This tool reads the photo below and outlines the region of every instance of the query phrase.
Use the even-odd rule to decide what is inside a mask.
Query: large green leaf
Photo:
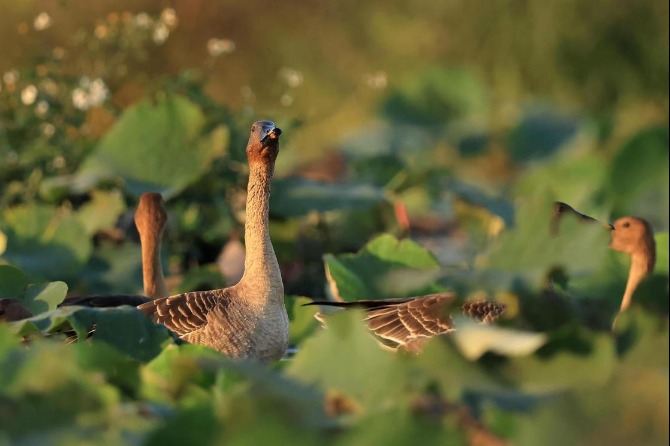
[[[126,208],[122,195],[118,190],[108,191],[102,191],[94,190],[92,193],[92,199],[80,208],[77,214],[88,235],[91,236],[100,230],[108,229],[114,226],[119,216]]]
[[[186,344],[180,346],[172,345],[168,346],[156,357],[142,368],[143,379],[140,391],[143,398],[159,403],[174,404],[180,401],[190,405],[197,404],[203,404],[211,398],[211,389],[216,379],[216,370],[204,368],[199,364],[207,360],[217,360],[221,358],[221,354],[207,347]]]
[[[19,269],[9,265],[0,265],[0,298],[17,298],[23,295],[30,282],[29,277],[24,272]]]
[[[643,130],[627,141],[612,162],[612,166],[605,191],[606,196],[613,202],[617,214],[645,216],[656,227],[668,228],[668,213],[670,173],[669,160],[669,132],[667,126],[660,126]]]
[[[470,444],[466,439],[465,433],[456,428],[456,421],[452,419],[438,423],[434,420],[420,413],[406,409],[396,409],[396,410],[377,413],[354,426],[344,434],[337,444],[342,446],[351,445],[381,445],[398,446],[415,444],[425,446],[441,445],[462,446]]]
[[[142,276],[140,246],[134,243],[129,242],[119,245],[104,244],[98,247],[89,260],[83,271],[83,275],[90,290],[96,294],[115,293],[121,293],[134,294],[142,292]]]
[[[31,318],[16,322],[11,325],[15,333],[22,336],[34,334],[46,334],[62,332],[66,330],[73,330],[82,343],[91,333],[96,341],[104,342],[115,348],[120,352],[139,361],[149,361],[160,353],[164,345],[168,344],[171,337],[166,327],[152,322],[145,314],[134,308],[126,306],[115,308],[92,308],[71,306],[73,307],[62,307],[50,312],[35,316]]]
[[[619,365],[611,379],[604,383],[587,385],[577,390],[549,400],[529,413],[517,416],[518,423],[513,442],[520,445],[590,445],[595,443],[621,446],[633,444],[662,445],[668,443],[668,399],[667,354],[665,366],[657,370],[638,366],[633,363]],[[570,375],[580,373],[580,370],[570,369]]]
[[[73,350],[64,345],[37,339],[29,349],[17,344],[0,358],[0,374],[3,384],[0,390],[0,430],[12,438],[12,444],[33,443],[47,443],[56,444],[77,438],[96,444],[102,440],[101,430],[115,418],[112,414],[117,410],[120,399],[117,389],[101,380],[99,374],[84,371],[79,367]],[[108,442],[116,436],[108,431]],[[122,422],[119,417],[115,422]]]
[[[64,282],[58,281],[54,282],[30,284],[27,288],[24,295],[18,300],[35,315],[44,312],[54,310],[65,298],[67,294],[68,288]]]
[[[559,351],[549,357],[545,357],[538,354],[515,358],[511,358],[505,366],[501,367],[499,371],[509,383],[513,383],[521,389],[527,392],[543,394],[555,392],[569,388],[586,388],[606,383],[612,375],[616,362],[616,350],[612,338],[607,334],[590,335],[588,341],[590,345],[586,351],[579,352],[564,350]],[[570,373],[566,373],[569,369]]]
[[[300,350],[287,368],[287,374],[305,383],[316,384],[322,391],[334,394],[342,394],[354,399],[354,405],[361,404],[370,408],[399,403],[398,399],[404,392],[402,384],[406,376],[403,358],[381,349],[364,324],[361,313],[357,311],[344,311],[329,317],[327,329],[318,332],[303,343]]]
[[[566,202],[579,209],[586,211],[586,209],[581,209],[581,204],[590,204],[597,186],[606,181],[608,173],[608,161],[597,153],[565,151],[554,155],[549,162],[532,164],[522,171],[521,175],[514,184],[515,195],[522,197],[531,196],[541,191],[545,192],[560,201]],[[601,217],[605,215],[602,209],[596,209],[590,208],[588,214],[594,217]],[[602,215],[595,213],[600,211]]]
[[[365,184],[338,184],[324,183],[297,178],[277,179],[272,184],[271,211],[274,215],[285,217],[294,217],[304,215],[313,212],[324,212],[342,209],[369,209],[385,200],[383,189]]]
[[[0,218],[0,225],[4,227],[8,238],[8,245],[3,257],[10,262],[20,267],[33,279],[74,279],[78,274],[90,255],[92,248],[89,238],[85,235],[86,231],[75,214],[65,209],[59,209],[43,205],[23,205],[7,209]]]
[[[66,296],[68,288],[64,282],[31,283],[31,281],[27,275],[17,268],[7,265],[0,265],[0,298],[11,298],[17,300],[34,315],[55,309],[58,304],[61,303]]]
[[[550,233],[550,225],[552,210],[552,202],[540,196],[519,202],[515,226],[502,234],[487,257],[482,255],[479,265],[503,271],[514,272],[529,279],[537,286],[544,278],[547,272],[552,268],[561,267],[571,276],[591,272],[603,261],[609,250],[608,246],[610,235],[604,224],[595,222],[583,222],[570,214],[566,214],[560,221],[558,236]]]
[[[356,254],[328,255],[324,257],[329,283],[334,294],[345,300],[373,299],[393,297],[404,297],[431,293],[444,290],[434,283],[439,273],[439,264],[431,253],[410,239],[399,240],[389,234],[383,234],[372,240]]]
[[[223,153],[228,144],[228,132],[223,128],[203,136],[206,119],[201,109],[187,99],[180,96],[171,96],[159,99],[154,103],[146,100],[127,108],[111,130],[106,133],[96,148],[82,164],[76,175],[76,189],[86,190],[101,180],[119,178],[124,179],[126,190],[136,195],[149,191],[160,192],[168,196],[174,195],[196,179],[209,168],[213,158]]]

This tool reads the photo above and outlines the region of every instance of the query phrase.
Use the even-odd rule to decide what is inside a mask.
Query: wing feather
[[[162,324],[182,337],[195,331],[207,327],[208,317],[216,308],[226,309],[230,301],[228,293],[224,289],[222,294],[211,291],[190,292],[168,297],[153,300],[137,307],[150,316],[157,322]]]

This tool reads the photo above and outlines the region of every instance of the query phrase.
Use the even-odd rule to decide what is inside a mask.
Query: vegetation
[[[548,2],[539,1],[443,2],[346,2],[280,7],[258,0],[225,5],[209,1],[161,9],[152,1],[133,2],[131,13],[106,0],[84,9],[73,3],[4,2],[0,38],[7,43],[0,65],[0,298],[19,299],[35,317],[0,326],[0,444],[221,444],[409,444],[668,444],[668,216],[669,212],[668,49],[668,3],[660,1]],[[217,259],[223,248],[234,265],[242,260],[234,250],[242,227],[247,170],[244,149],[251,121],[271,118],[284,130],[271,203],[271,233],[285,282],[294,356],[277,364],[235,363],[208,349],[183,343],[133,309],[55,308],[68,295],[141,292],[140,250],[132,216],[141,192],[162,192],[171,216],[163,250],[172,292],[225,286]],[[431,341],[422,355],[385,352],[369,335],[356,311],[331,316],[327,331],[318,326],[308,300],[336,295],[346,300],[410,296],[453,289],[462,300],[490,297],[508,305],[504,320],[491,327],[459,321],[459,332]],[[557,198],[605,222],[626,214],[645,217],[656,230],[657,268],[636,293],[633,306],[610,332],[628,273],[628,256],[608,250],[608,231],[566,218],[557,237],[549,235],[550,203]]]

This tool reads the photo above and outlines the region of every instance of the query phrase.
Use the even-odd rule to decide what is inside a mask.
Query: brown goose
[[[72,296],[66,298],[59,306],[70,306],[74,305],[103,308],[114,307],[123,305],[138,306],[150,300],[168,296],[167,286],[160,262],[160,249],[161,240],[167,221],[167,212],[161,195],[157,193],[143,193],[141,197],[134,216],[134,220],[140,236],[144,293],[148,297],[133,295],[106,295]]]
[[[134,218],[140,237],[142,253],[142,263],[144,294],[152,299],[165,297],[169,295],[165,278],[161,267],[160,258],[161,240],[167,220],[167,212],[161,195],[157,193],[146,193],[141,196]]]
[[[247,195],[245,230],[246,254],[244,275],[236,285],[227,288],[200,292],[191,292],[158,299],[142,304],[138,308],[166,326],[188,342],[205,345],[221,351],[233,359],[252,358],[265,361],[280,359],[288,345],[288,317],[284,303],[283,285],[278,264],[269,235],[269,209],[270,185],[279,148],[279,136],[282,131],[269,121],[260,121],[253,124],[246,150],[250,171]]]
[[[416,353],[420,351],[425,344],[431,337],[455,330],[455,326],[450,314],[451,307],[455,304],[456,294],[446,292],[417,297],[395,299],[363,300],[348,302],[316,301],[306,304],[345,308],[346,309],[357,308],[364,309],[366,313],[365,319],[369,329],[380,338],[382,344],[394,349],[398,348]],[[504,313],[506,305],[491,301],[464,302],[460,307],[462,314],[478,321],[487,323],[495,320]],[[315,316],[320,322],[325,323],[323,315],[319,313]]]
[[[619,312],[623,312],[630,306],[634,292],[643,279],[651,273],[655,267],[656,257],[656,247],[652,229],[649,223],[645,219],[629,216],[620,218],[613,225],[614,229],[611,234],[611,242],[610,247],[615,250],[629,254],[631,260],[631,264],[624,294]]]

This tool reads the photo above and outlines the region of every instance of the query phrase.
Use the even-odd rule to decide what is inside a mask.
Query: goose
[[[656,261],[656,247],[652,229],[650,224],[645,220],[638,217],[627,216],[617,219],[613,225],[614,229],[611,234],[611,241],[610,246],[613,250],[626,253],[630,256],[631,262],[626,286],[619,312],[622,313],[628,309],[630,305],[635,291],[638,286],[654,269]]]
[[[449,314],[442,314],[443,310],[453,304],[456,296],[452,293],[438,293],[418,298],[375,300],[361,300],[354,302],[325,302],[315,301],[307,305],[319,304],[349,308],[364,308],[367,312],[368,327],[392,349],[402,345],[406,348],[416,348],[421,344],[420,340],[426,338],[453,330],[453,322]],[[150,296],[149,290],[158,288],[155,281],[162,280],[162,274],[153,274],[146,264],[148,262],[154,267],[152,271],[156,271],[158,249],[156,245],[160,244],[160,222],[165,220],[157,211],[164,208],[159,193],[140,201],[136,217],[143,214],[147,219],[142,223],[148,233],[142,238],[143,266],[145,281],[145,293]],[[462,305],[463,314],[483,322],[492,322],[504,312],[504,305],[496,303],[484,302],[467,302]],[[320,314],[317,318],[323,323],[323,319]]]
[[[244,274],[238,283],[226,288],[207,291],[191,292],[154,299],[137,307],[155,321],[164,325],[187,342],[211,347],[234,359],[250,358],[266,362],[280,359],[288,346],[289,323],[284,301],[284,290],[278,263],[269,235],[269,210],[270,188],[275,163],[279,150],[279,137],[282,131],[269,121],[258,121],[252,125],[249,139],[246,149],[250,172],[247,193],[245,232],[246,253]]]
[[[123,305],[138,306],[153,299],[169,296],[167,286],[160,262],[160,243],[167,221],[167,213],[162,196],[158,193],[150,192],[141,195],[134,217],[135,223],[140,237],[142,265],[144,296],[136,295],[96,295],[74,296],[67,297],[59,306],[70,306],[74,305],[103,308],[114,307]]]
[[[315,305],[348,309],[363,309],[365,313],[365,321],[368,327],[377,337],[382,345],[393,350],[399,349],[415,353],[419,353],[430,338],[456,330],[455,325],[449,311],[455,304],[457,298],[455,293],[446,292],[415,297],[395,299],[361,300],[348,302],[336,301],[321,301],[317,300],[303,305]],[[474,302],[466,302],[459,306],[463,315],[484,323],[492,322],[499,318],[506,310],[506,305],[497,302],[481,300]],[[318,313],[314,316],[325,326],[326,319],[322,313]]]

